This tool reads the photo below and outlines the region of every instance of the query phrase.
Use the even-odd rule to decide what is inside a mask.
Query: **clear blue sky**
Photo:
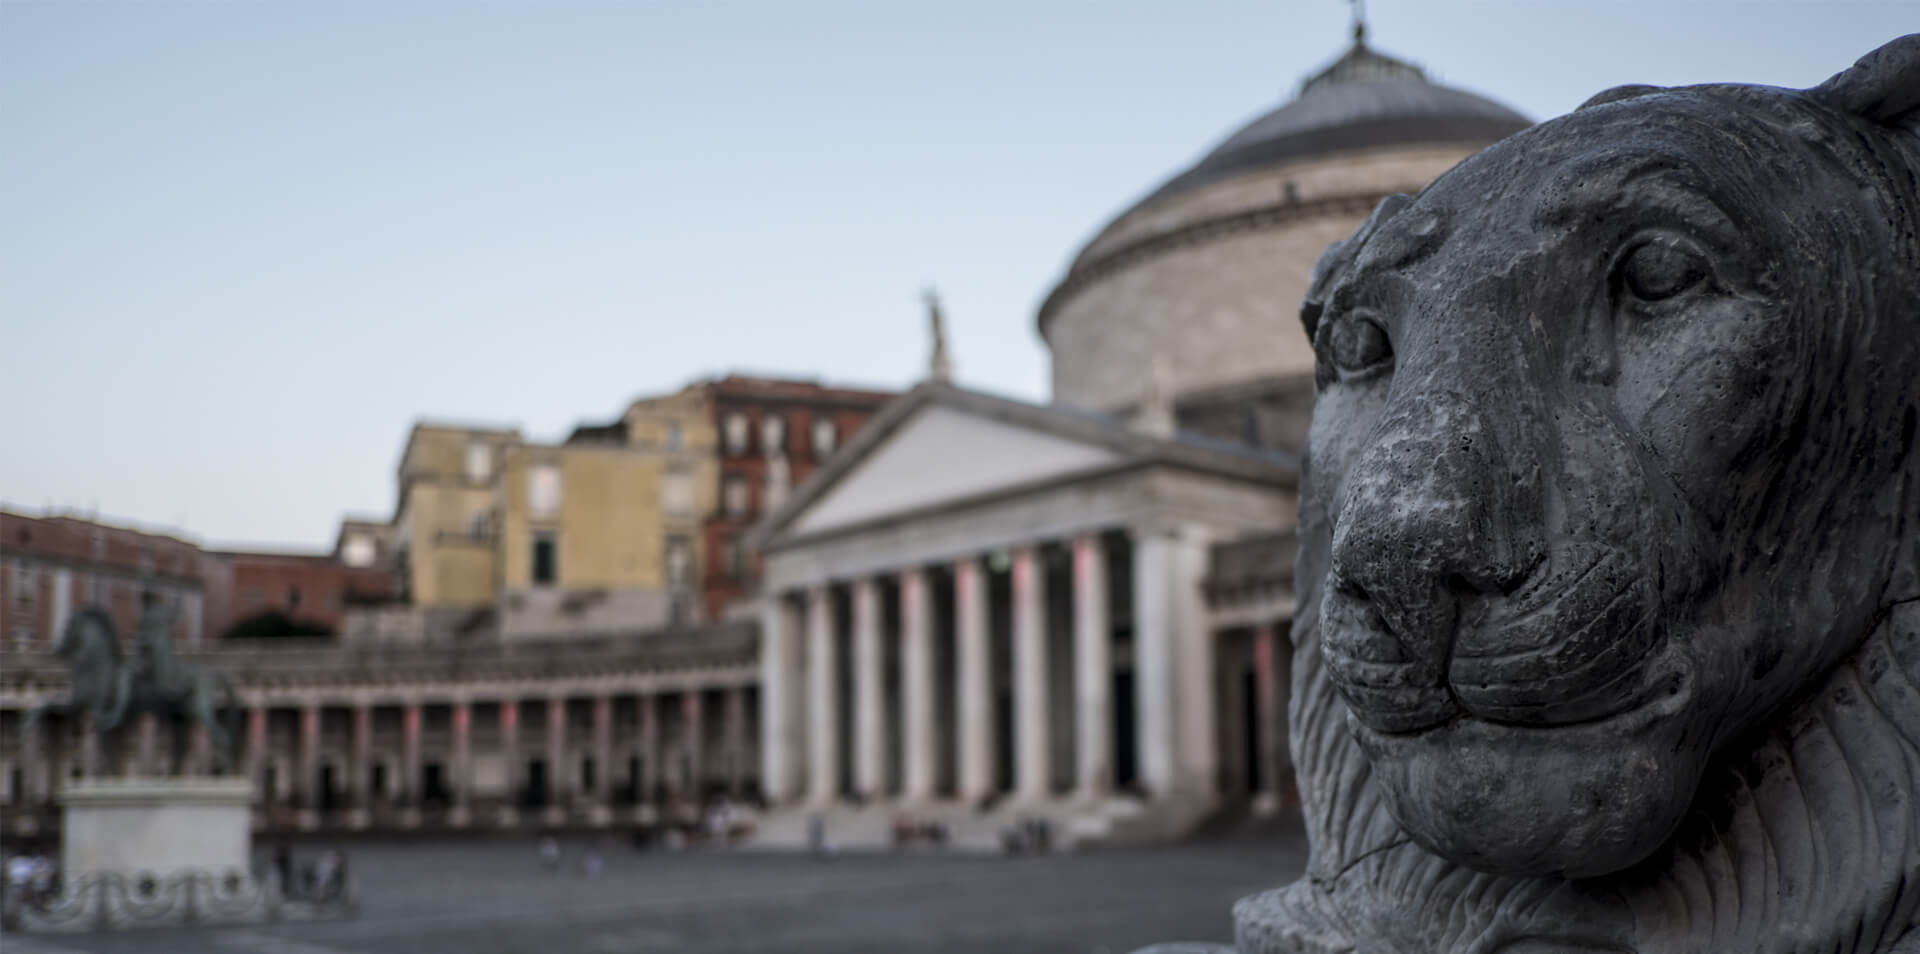
[[[1080,243],[1111,215],[1292,89],[1344,46],[1349,12],[1338,0],[1275,2],[468,3],[378,2],[31,3],[0,1],[0,501],[20,508],[77,507],[218,542],[325,548],[343,511],[391,513],[396,456],[417,417],[516,422],[541,439],[707,373],[740,368],[902,388],[918,377],[926,349],[918,289],[932,281],[944,292],[962,381],[1032,399],[1046,396],[1046,362],[1033,311]],[[1920,2],[1625,2],[1377,0],[1367,5],[1375,46],[1544,119],[1613,84],[1733,80],[1809,86],[1898,33],[1920,29]]]

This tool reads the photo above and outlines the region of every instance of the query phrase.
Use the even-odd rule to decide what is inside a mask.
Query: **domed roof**
[[[1530,125],[1529,119],[1505,106],[1481,96],[1430,82],[1420,68],[1374,51],[1366,45],[1363,31],[1357,29],[1354,45],[1329,67],[1304,82],[1298,97],[1251,121],[1190,167],[1135,205],[1135,209],[1250,171],[1311,157],[1381,146],[1493,142]]]

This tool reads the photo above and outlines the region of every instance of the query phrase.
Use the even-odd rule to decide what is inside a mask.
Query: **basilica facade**
[[[954,843],[991,849],[1005,833],[1044,820],[1062,844],[1166,839],[1237,803],[1264,814],[1293,799],[1285,738],[1295,509],[1313,393],[1313,356],[1296,311],[1320,251],[1353,231],[1385,194],[1415,191],[1470,153],[1528,124],[1518,113],[1477,95],[1430,82],[1420,68],[1371,49],[1358,28],[1351,48],[1302,83],[1297,96],[1255,119],[1098,230],[1039,309],[1038,327],[1052,354],[1053,401],[1039,406],[964,389],[936,367],[756,531],[766,566],[761,616],[762,776],[774,808],[761,837],[787,845],[825,830],[843,844],[877,843],[899,815],[940,822]]]

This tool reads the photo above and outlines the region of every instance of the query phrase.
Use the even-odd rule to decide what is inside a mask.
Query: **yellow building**
[[[418,610],[424,628],[438,632],[474,624],[476,615],[494,605],[499,581],[495,528],[497,521],[500,464],[509,448],[523,441],[519,430],[508,428],[457,426],[422,422],[412,428],[398,470],[399,489],[393,536],[401,594]]]
[[[566,441],[552,444],[529,442],[517,429],[421,423],[412,428],[399,469],[399,501],[393,527],[394,565],[408,608],[384,611],[384,623],[363,625],[359,633],[417,633],[426,639],[491,635],[514,638],[615,631],[691,622],[699,613],[700,522],[716,505],[718,463],[711,402],[706,389],[696,385],[671,395],[637,401],[612,425],[579,427]]]

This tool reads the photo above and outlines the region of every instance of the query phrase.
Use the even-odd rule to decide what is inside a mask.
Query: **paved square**
[[[720,954],[724,952],[1124,952],[1158,940],[1231,938],[1229,905],[1242,896],[1293,880],[1305,862],[1304,838],[1292,828],[1201,840],[1170,847],[1043,857],[983,858],[930,855],[845,856],[823,861],[804,857],[714,852],[646,853],[585,837],[564,840],[566,869],[557,873],[540,868],[533,838],[345,844],[363,896],[361,914],[353,921],[93,935],[7,936],[5,954],[369,954],[623,954],[662,951]],[[595,844],[604,845],[604,868],[597,878],[581,874],[576,863]],[[299,856],[309,859],[322,846],[302,843]]]

